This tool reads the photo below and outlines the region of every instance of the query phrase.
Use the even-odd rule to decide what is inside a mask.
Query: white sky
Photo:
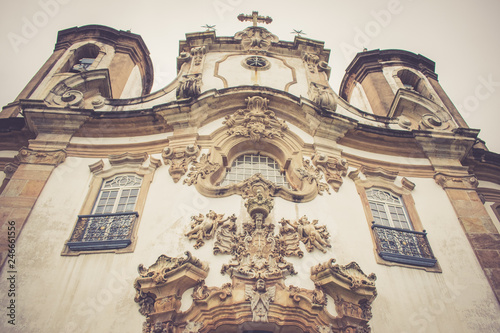
[[[345,70],[354,56],[344,50],[350,47],[359,51],[364,47],[370,49],[401,49],[421,54],[436,62],[436,69],[440,83],[471,127],[481,129],[480,138],[485,140],[490,150],[500,153],[500,37],[500,0],[467,1],[435,0],[361,0],[357,1],[319,0],[265,0],[186,0],[182,1],[160,0],[83,1],[71,0],[22,0],[16,1],[0,0],[0,75],[2,79],[0,89],[0,105],[5,105],[13,100],[52,53],[59,30],[91,24],[101,24],[120,30],[131,30],[143,38],[150,51],[155,71],[154,91],[166,85],[175,77],[178,40],[185,39],[185,33],[201,31],[204,24],[216,25],[217,36],[231,36],[251,24],[239,22],[235,17],[241,13],[249,14],[256,9],[260,15],[271,16],[275,22],[264,26],[283,40],[292,41],[295,36],[290,33],[293,29],[304,30],[305,37],[326,42],[324,47],[331,49],[330,64],[332,71],[330,84],[337,93]]]

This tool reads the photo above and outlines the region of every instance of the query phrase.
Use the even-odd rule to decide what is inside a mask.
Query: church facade
[[[470,129],[437,80],[434,62],[419,54],[401,50],[374,50],[358,53],[347,69],[337,94],[329,85],[329,51],[322,42],[298,36],[292,42],[284,41],[262,26],[273,20],[255,13],[237,16],[242,21],[252,21],[252,25],[230,37],[218,37],[213,30],[188,34],[179,44],[176,79],[152,93],[153,68],[148,49],[139,35],[93,24],[59,31],[54,52],[17,98],[0,112],[0,195],[2,307],[5,313],[0,327],[9,332],[133,332],[156,333],[259,332],[263,333],[460,332],[496,332],[500,331],[500,155],[488,150],[477,129]]]

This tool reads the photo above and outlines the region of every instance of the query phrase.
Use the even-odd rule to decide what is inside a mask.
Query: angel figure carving
[[[190,240],[192,239],[196,240],[196,244],[193,247],[197,249],[203,245],[204,245],[204,240],[212,239],[214,235],[218,225],[223,222],[222,219],[225,214],[217,214],[213,211],[211,209],[205,218],[202,213],[197,216],[192,216],[192,221],[191,230],[184,235]]]
[[[297,229],[302,242],[304,243],[308,252],[312,251],[314,247],[326,254],[326,248],[331,248],[331,246],[327,240],[329,238],[329,234],[325,226],[318,226],[318,220],[313,220],[311,223],[306,216],[304,216],[298,220],[298,224]]]
[[[257,280],[254,288],[250,285],[245,285],[245,299],[250,300],[253,317],[252,321],[257,322],[268,322],[268,315],[270,303],[274,301],[276,289],[275,285],[266,289],[265,282],[262,278]]]

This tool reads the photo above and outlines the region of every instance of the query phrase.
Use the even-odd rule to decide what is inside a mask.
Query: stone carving
[[[303,159],[303,168],[297,168],[298,173],[301,180],[305,180],[311,184],[314,182],[317,184],[318,194],[322,195],[325,190],[330,194],[330,192],[328,184],[321,182],[322,176],[319,170],[314,167],[310,160]]]
[[[206,302],[209,297],[214,295],[218,295],[220,300],[224,301],[227,297],[232,296],[232,283],[227,283],[223,285],[219,288],[220,287],[207,287],[204,280],[201,280],[196,286],[193,291],[192,296],[193,300],[198,303],[202,302]]]
[[[271,47],[272,43],[275,43],[279,41],[279,38],[275,35],[271,33],[266,29],[261,27],[252,26],[247,28],[240,32],[237,32],[234,37],[235,40],[241,40],[241,44],[244,51],[252,51],[265,52]]]
[[[199,72],[195,74],[191,74],[185,75],[179,80],[179,85],[176,92],[177,99],[193,98],[197,97],[201,92],[202,76]]]
[[[308,252],[310,252],[315,248],[316,248],[324,253],[326,253],[325,247],[332,248],[328,241],[329,235],[327,231],[325,226],[318,226],[318,220],[313,220],[311,223],[306,216],[304,216],[298,220],[294,227],[297,229],[299,236],[301,240],[305,245]]]
[[[203,323],[195,322],[188,321],[186,326],[182,333],[198,333],[202,327],[203,325]]]
[[[171,321],[168,321],[164,322],[157,322],[153,324],[154,323],[145,322],[143,325],[143,333],[173,333],[173,326]]]
[[[322,154],[316,154],[312,157],[312,161],[316,168],[324,173],[326,182],[337,192],[343,183],[343,179],[341,179],[347,175],[348,164],[345,159],[340,159],[333,157],[328,157]]]
[[[167,147],[163,150],[162,156],[166,165],[170,165],[169,172],[173,179],[176,184],[180,179],[187,171],[189,164],[195,160],[198,156],[200,151],[198,146],[193,145],[189,145],[185,148],[173,148]]]
[[[235,221],[237,220],[235,213],[225,220],[220,222],[216,233],[214,246],[213,251],[214,254],[231,254],[234,250],[234,246],[236,238],[236,225]]]
[[[206,47],[204,46],[200,46],[198,47],[193,47],[190,52],[190,53],[193,58],[193,64],[194,66],[198,66],[202,63],[203,57],[206,53]]]
[[[13,163],[7,163],[4,168],[4,170],[3,170],[6,176],[5,175],[5,179],[11,179],[15,172],[19,166],[19,164]]]
[[[458,176],[441,173],[437,173],[434,177],[436,183],[445,189],[449,188],[456,189],[473,189],[477,188],[479,182],[477,178],[473,175]]]
[[[326,263],[317,265],[312,268],[311,271],[313,275],[317,274],[322,271],[326,270],[330,270],[335,276],[344,278],[344,280],[348,281],[349,287],[350,289],[355,290],[366,286],[374,289],[375,285],[376,276],[374,273],[367,275],[363,272],[357,263],[353,262],[343,266],[344,265],[334,264],[336,260],[332,259]]]
[[[192,216],[191,219],[193,221],[191,226],[191,230],[184,235],[191,240],[196,240],[196,244],[193,246],[197,249],[203,245],[204,245],[204,240],[212,239],[218,226],[227,220],[222,220],[225,214],[218,214],[211,210],[204,217],[201,213],[197,216]]]
[[[321,287],[319,283],[315,283],[315,290],[310,290],[293,286],[294,285],[289,286],[289,297],[293,299],[294,302],[299,303],[301,299],[305,299],[311,304],[313,308],[322,308],[327,305],[327,300],[326,296]]]
[[[237,235],[237,217],[233,214],[227,218],[212,211],[208,214],[196,216],[194,220],[209,221],[206,226],[188,236],[200,235],[203,242],[205,237],[215,238],[214,252],[218,254],[228,254],[232,256],[228,264],[222,266],[221,274],[229,273],[232,281],[219,287],[209,287],[204,283],[209,268],[189,255],[182,258],[159,257],[156,263],[147,269],[139,265],[140,276],[134,284],[137,291],[135,299],[140,307],[140,312],[147,317],[143,332],[150,333],[198,332],[216,330],[225,325],[224,330],[230,331],[245,330],[246,324],[270,322],[279,325],[308,327],[316,332],[369,332],[368,320],[371,316],[371,303],[376,295],[374,274],[366,276],[354,262],[345,266],[335,265],[334,258],[311,269],[311,277],[315,287],[311,290],[294,286],[286,287],[283,280],[286,275],[295,273],[293,266],[283,258],[289,255],[300,256],[297,244],[302,240],[311,251],[314,247],[324,250],[328,247],[328,234],[324,226],[318,226],[316,221],[310,222],[305,216],[293,223],[283,219],[279,222],[281,226],[278,237],[274,235],[274,224],[266,219],[272,211],[275,201],[262,189],[256,189],[257,193],[246,200],[245,205],[250,218],[244,220]],[[193,287],[192,298],[195,305],[184,311],[180,311],[181,294]],[[338,315],[334,317],[326,311],[327,294],[335,300]],[[289,306],[294,301],[297,306]]]
[[[280,246],[285,256],[297,256],[300,258],[302,258],[304,254],[300,249],[299,242],[300,244],[300,238],[296,227],[290,223],[290,221],[283,218],[279,222],[281,226],[279,232],[279,238]]]
[[[141,291],[139,286],[136,281],[134,285],[135,289],[137,290],[136,295],[134,298],[134,301],[139,304],[140,308],[139,311],[142,315],[146,316],[153,312],[156,298],[156,295],[152,293],[146,292]]]
[[[157,284],[164,283],[166,280],[166,274],[171,271],[176,269],[187,263],[191,264],[196,267],[207,269],[205,265],[198,259],[194,258],[189,251],[185,252],[186,257],[179,257],[175,258],[169,257],[165,255],[161,255],[153,265],[146,269],[141,263],[137,269],[141,277],[151,277],[153,281]]]
[[[307,66],[308,70],[312,73],[316,73],[317,71],[317,67],[320,61],[320,59],[318,55],[307,52],[305,52],[302,57]]]
[[[82,107],[83,105],[83,94],[81,91],[77,90],[67,90],[61,95],[55,95],[53,99],[53,102],[58,105],[66,107]]]
[[[330,87],[315,82],[311,82],[308,91],[308,95],[313,102],[319,106],[326,109],[330,110],[335,111],[336,107],[336,99],[334,94]]]
[[[33,164],[52,165],[56,166],[65,161],[66,155],[66,151],[62,149],[58,150],[35,150],[27,148],[21,148],[16,158],[21,164]]]
[[[248,213],[252,216],[257,213],[263,214],[265,219],[274,206],[274,200],[269,197],[265,197],[261,190],[258,190],[256,196],[250,198],[245,202],[245,206],[247,209]]]
[[[366,320],[370,320],[372,316],[370,304],[367,300],[361,300],[359,305],[352,302],[345,301],[340,295],[334,298],[337,313],[340,315],[353,317]]]
[[[266,289],[265,281],[261,278],[256,281],[255,288],[250,285],[245,285],[245,299],[250,301],[251,308],[253,315],[253,322],[268,322],[268,315],[270,303],[274,301],[276,291],[276,287],[272,286]]]
[[[199,178],[205,179],[207,175],[208,175],[216,171],[220,167],[220,163],[213,163],[209,161],[209,155],[203,154],[200,158],[199,162],[195,160],[193,161],[193,165],[190,170],[191,170],[187,175],[188,178],[184,179],[184,183],[190,185],[197,184]]]
[[[333,325],[329,324],[331,325],[325,326],[319,326],[319,325],[317,326],[318,332],[319,333],[334,333],[333,329]]]
[[[268,138],[283,137],[288,127],[284,121],[277,119],[273,111],[268,110],[268,99],[257,96],[246,98],[247,104],[247,108],[238,110],[232,115],[226,117],[224,123],[228,128],[228,134],[231,135],[242,136],[250,138],[253,142],[258,142],[263,138]]]

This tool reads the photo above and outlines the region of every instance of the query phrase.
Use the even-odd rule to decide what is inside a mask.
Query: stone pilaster
[[[468,239],[491,286],[494,291],[499,302],[500,302],[500,235],[489,216],[476,190],[478,182],[474,176],[457,176],[441,173],[437,173],[434,177],[436,182],[445,190],[453,206],[459,220]]]

